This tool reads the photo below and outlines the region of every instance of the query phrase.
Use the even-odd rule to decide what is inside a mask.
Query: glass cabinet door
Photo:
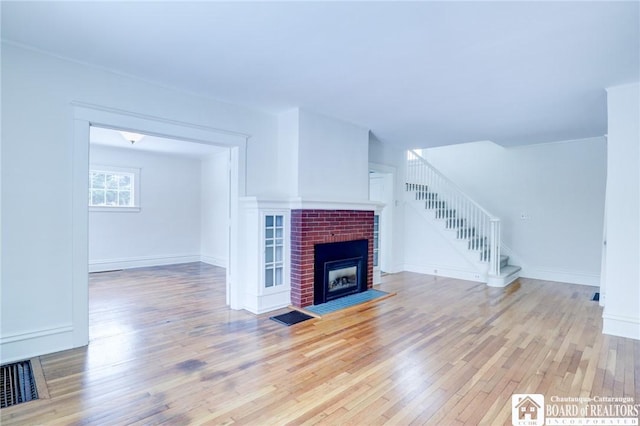
[[[373,266],[378,268],[379,264],[379,252],[380,242],[379,238],[380,234],[379,229],[380,221],[380,217],[377,213],[374,216],[373,246]]]
[[[264,272],[265,276],[264,283],[264,288],[273,288],[284,284],[284,215],[274,215],[264,215]]]

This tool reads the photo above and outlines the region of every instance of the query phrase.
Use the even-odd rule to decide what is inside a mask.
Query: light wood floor
[[[541,393],[547,396],[629,396],[640,402],[640,342],[601,334],[601,308],[590,300],[595,288],[524,279],[505,289],[491,289],[482,284],[410,273],[387,275],[379,289],[398,293],[392,297],[288,327],[267,319],[227,308],[224,302],[224,270],[198,263],[90,275],[90,346],[40,357],[50,397],[1,410],[2,424],[256,424],[387,424],[398,425],[511,424],[511,394],[516,393]]]

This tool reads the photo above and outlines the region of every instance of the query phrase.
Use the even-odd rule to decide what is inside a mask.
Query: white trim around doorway
[[[72,102],[74,135],[73,147],[72,194],[72,216],[73,226],[72,245],[73,255],[72,266],[73,298],[72,331],[72,346],[77,347],[87,345],[89,340],[88,303],[88,208],[87,204],[89,159],[89,129],[91,125],[122,130],[134,131],[151,135],[230,148],[230,211],[229,260],[227,264],[227,302],[232,309],[241,309],[240,303],[239,286],[234,284],[234,277],[237,270],[237,237],[238,199],[245,196],[246,180],[246,152],[247,140],[251,135],[157,117],[95,105],[77,102]]]

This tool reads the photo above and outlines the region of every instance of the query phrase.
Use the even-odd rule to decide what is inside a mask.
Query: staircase
[[[407,159],[405,188],[410,202],[418,205],[437,222],[453,245],[467,258],[477,271],[480,280],[494,287],[505,287],[519,277],[520,267],[509,264],[509,257],[501,253],[500,219],[494,216],[469,197],[452,182],[414,151],[409,151]]]

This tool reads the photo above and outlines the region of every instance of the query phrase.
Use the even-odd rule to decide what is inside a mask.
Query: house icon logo
[[[540,426],[544,425],[544,396],[540,394],[514,394],[512,397],[512,424],[515,426]]]

